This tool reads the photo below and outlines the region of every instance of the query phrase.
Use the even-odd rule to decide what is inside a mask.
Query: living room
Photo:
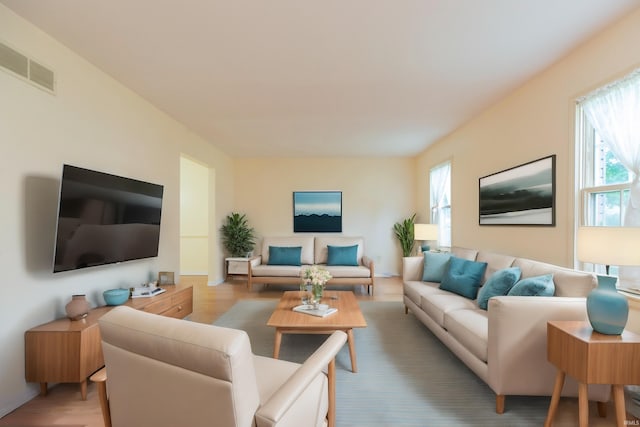
[[[7,279],[0,293],[2,300],[0,345],[3,349],[0,370],[0,417],[37,395],[38,385],[24,382],[24,332],[34,326],[64,316],[64,307],[72,294],[85,293],[93,306],[100,304],[104,289],[132,286],[155,276],[158,271],[180,271],[179,225],[180,217],[180,156],[188,156],[212,169],[211,230],[217,230],[229,211],[245,212],[260,236],[292,234],[291,194],[298,190],[340,190],[343,195],[343,234],[366,237],[367,253],[374,259],[379,275],[401,274],[401,252],[392,232],[392,224],[416,211],[420,220],[427,222],[429,201],[428,170],[446,160],[452,161],[452,235],[455,246],[479,248],[574,268],[575,166],[574,116],[576,99],[640,67],[640,11],[637,7],[522,84],[505,93],[460,126],[414,156],[370,157],[365,150],[360,156],[342,157],[297,155],[248,157],[231,155],[163,111],[7,7],[0,4],[0,40],[54,69],[58,80],[55,96],[6,73],[0,73],[0,112],[3,118],[0,134],[5,155],[2,191],[5,201],[1,225],[3,240],[3,266]],[[51,271],[60,171],[65,163],[163,184],[165,193],[159,256],[151,260],[54,275]],[[478,178],[552,154],[556,155],[556,225],[552,227],[484,227],[478,225]],[[223,250],[217,239],[212,239],[208,281],[213,284],[223,281]],[[629,328],[640,332],[640,306],[632,300]]]

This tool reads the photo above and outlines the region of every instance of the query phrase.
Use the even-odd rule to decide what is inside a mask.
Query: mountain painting
[[[294,232],[342,232],[342,192],[338,191],[305,191],[305,192],[293,192],[294,220]]]
[[[544,158],[484,177],[479,179],[479,225],[532,225],[555,226],[555,155]]]

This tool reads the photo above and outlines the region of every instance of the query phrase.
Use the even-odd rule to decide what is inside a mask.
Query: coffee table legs
[[[283,333],[311,334],[330,334],[335,331],[318,331],[296,330],[280,328],[276,328],[274,344],[273,358],[278,359],[279,355],[282,337]],[[357,373],[357,366],[355,346],[355,342],[353,333],[353,329],[347,329],[343,331],[347,334],[347,339],[350,356],[350,359],[352,367],[352,372]]]

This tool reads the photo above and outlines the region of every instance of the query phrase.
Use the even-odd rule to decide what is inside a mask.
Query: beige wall
[[[327,190],[342,191],[343,229],[342,236],[365,236],[365,251],[376,263],[376,274],[399,274],[401,267],[401,251],[392,231],[393,223],[411,215],[416,209],[413,196],[415,192],[415,167],[413,158],[289,158],[253,159],[236,159],[234,180],[236,188],[235,210],[246,213],[251,225],[260,236],[293,235],[293,191],[318,191]]]
[[[207,275],[209,266],[209,168],[183,156],[180,161],[180,269],[183,274],[190,274]]]
[[[556,64],[537,76],[424,152],[417,158],[417,173],[421,176],[431,167],[448,158],[452,158],[452,237],[454,245],[481,248],[540,260],[570,267],[574,267],[573,246],[575,192],[574,187],[574,119],[576,98],[621,76],[640,66],[640,50],[637,46],[640,39],[640,9],[600,34]],[[478,179],[483,176],[552,154],[557,154],[556,227],[502,227],[478,225]],[[416,197],[419,206],[425,206],[428,183],[419,179]],[[638,313],[632,311],[630,325],[636,330],[640,329]]]
[[[158,270],[179,271],[179,170],[181,152],[216,169],[217,200],[209,203],[216,215],[230,210],[233,202],[232,162],[230,158],[124,87],[0,4],[0,39],[52,68],[58,80],[57,95],[52,95],[0,70],[0,144],[2,155],[0,190],[2,205],[0,212],[0,268],[4,276],[0,289],[0,347],[2,351],[0,367],[0,417],[38,394],[38,385],[24,383],[24,332],[31,327],[64,316],[64,306],[73,294],[86,294],[92,305],[103,305],[102,292],[108,288],[133,286],[156,277]],[[57,274],[52,273],[53,249],[60,178],[63,163],[104,171],[164,185],[164,194],[159,257]],[[220,268],[212,273],[221,279]]]

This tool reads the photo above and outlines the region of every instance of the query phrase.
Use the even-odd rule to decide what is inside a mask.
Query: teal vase
[[[593,329],[597,332],[608,335],[620,335],[623,331],[627,322],[629,309],[626,297],[617,292],[616,287],[617,277],[603,276],[598,275],[598,286],[591,291],[587,298],[587,311],[588,317]]]

